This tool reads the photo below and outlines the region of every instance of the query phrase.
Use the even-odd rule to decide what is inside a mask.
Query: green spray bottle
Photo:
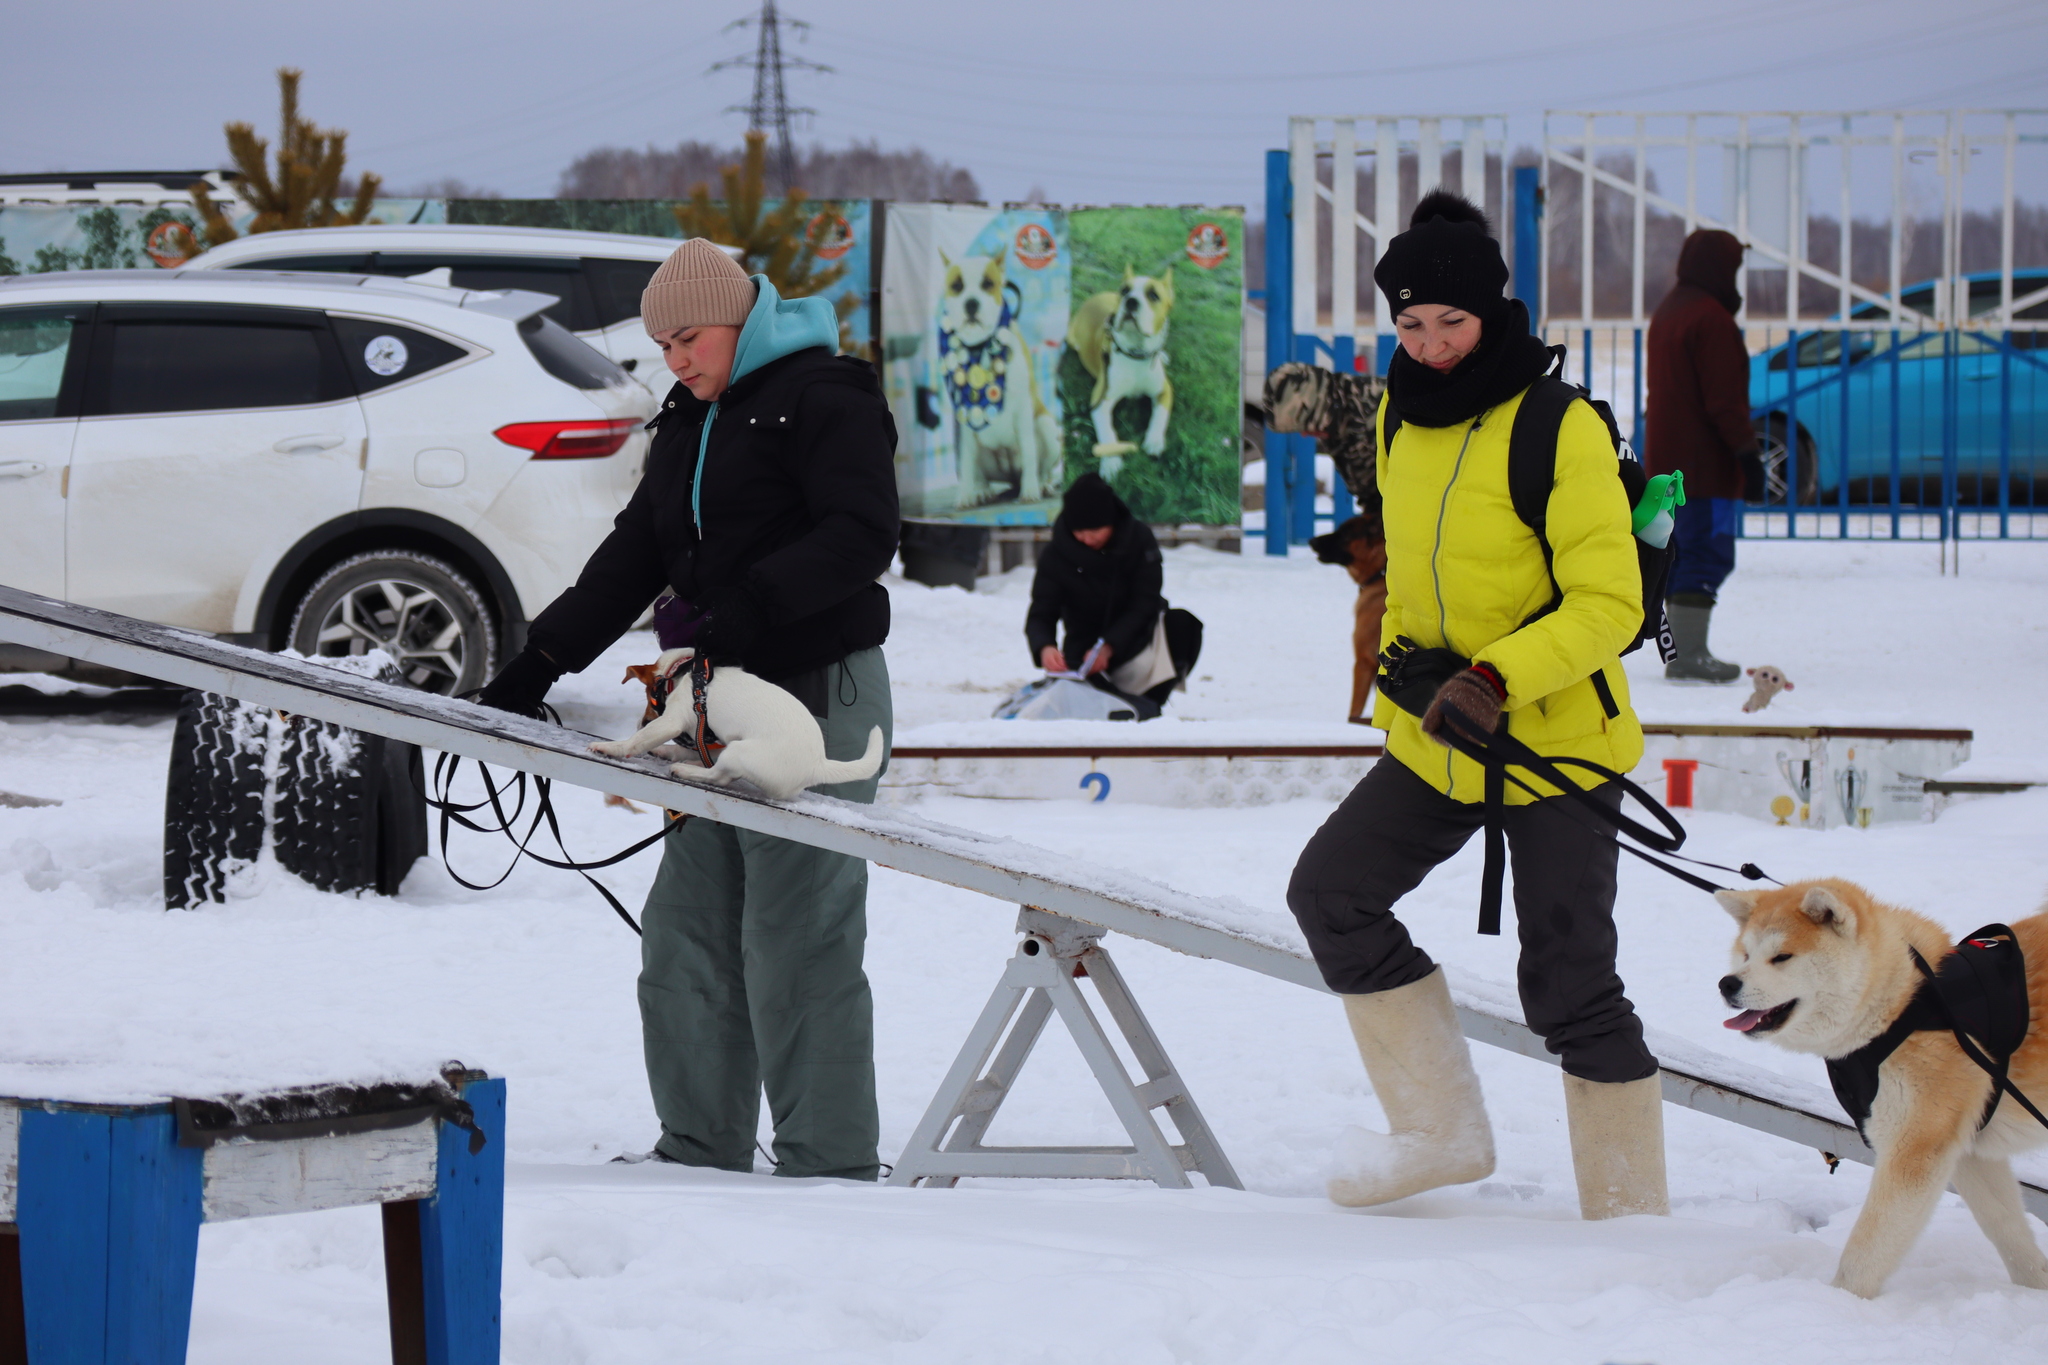
[[[1686,503],[1682,472],[1675,471],[1669,474],[1653,476],[1647,480],[1645,491],[1632,511],[1632,532],[1646,543],[1658,548],[1666,546],[1674,528],[1673,509]]]

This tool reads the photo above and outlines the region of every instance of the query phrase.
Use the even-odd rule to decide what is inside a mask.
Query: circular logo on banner
[[[846,255],[856,245],[850,222],[842,215],[820,213],[812,218],[806,227],[809,239],[817,243],[814,255],[821,260],[836,260]]]
[[[409,355],[406,346],[398,337],[386,334],[376,337],[367,344],[364,353],[364,361],[367,368],[377,376],[388,377],[400,373],[407,366]]]
[[[1028,268],[1035,270],[1044,269],[1057,258],[1058,251],[1056,239],[1044,225],[1035,222],[1025,224],[1018,229],[1014,239],[1016,259]]]
[[[168,269],[181,266],[199,253],[199,247],[191,229],[183,222],[175,219],[160,224],[149,232],[145,245],[146,254],[160,267]]]
[[[1214,223],[1203,222],[1191,229],[1187,239],[1186,254],[1193,263],[1204,269],[1212,269],[1229,257],[1230,249],[1228,235]]]

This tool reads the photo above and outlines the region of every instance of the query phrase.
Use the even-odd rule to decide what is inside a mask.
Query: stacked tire
[[[220,695],[190,692],[177,719],[167,789],[164,852],[164,889],[169,909],[225,901],[235,873],[258,863],[267,842],[280,866],[321,890],[395,894],[413,863],[427,852],[426,811],[418,747],[301,716],[285,716]]]

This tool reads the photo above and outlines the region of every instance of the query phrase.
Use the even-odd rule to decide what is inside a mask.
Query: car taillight
[[[531,451],[535,459],[572,459],[605,457],[617,452],[641,423],[638,418],[513,423],[498,428],[494,433],[496,438],[510,445]]]

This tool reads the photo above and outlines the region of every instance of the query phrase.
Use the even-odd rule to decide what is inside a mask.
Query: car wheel
[[[1786,420],[1783,414],[1772,413],[1755,420],[1754,429],[1765,472],[1766,504],[1782,506],[1787,502]],[[1816,450],[1813,438],[1803,427],[1797,430],[1797,452],[1798,502],[1803,506],[1818,502],[1819,481]]]
[[[458,695],[483,686],[497,665],[497,629],[483,595],[463,574],[444,561],[415,551],[388,549],[354,555],[330,567],[303,594],[292,617],[287,647],[309,656],[361,655],[378,648],[390,655],[407,685],[446,695]]]

